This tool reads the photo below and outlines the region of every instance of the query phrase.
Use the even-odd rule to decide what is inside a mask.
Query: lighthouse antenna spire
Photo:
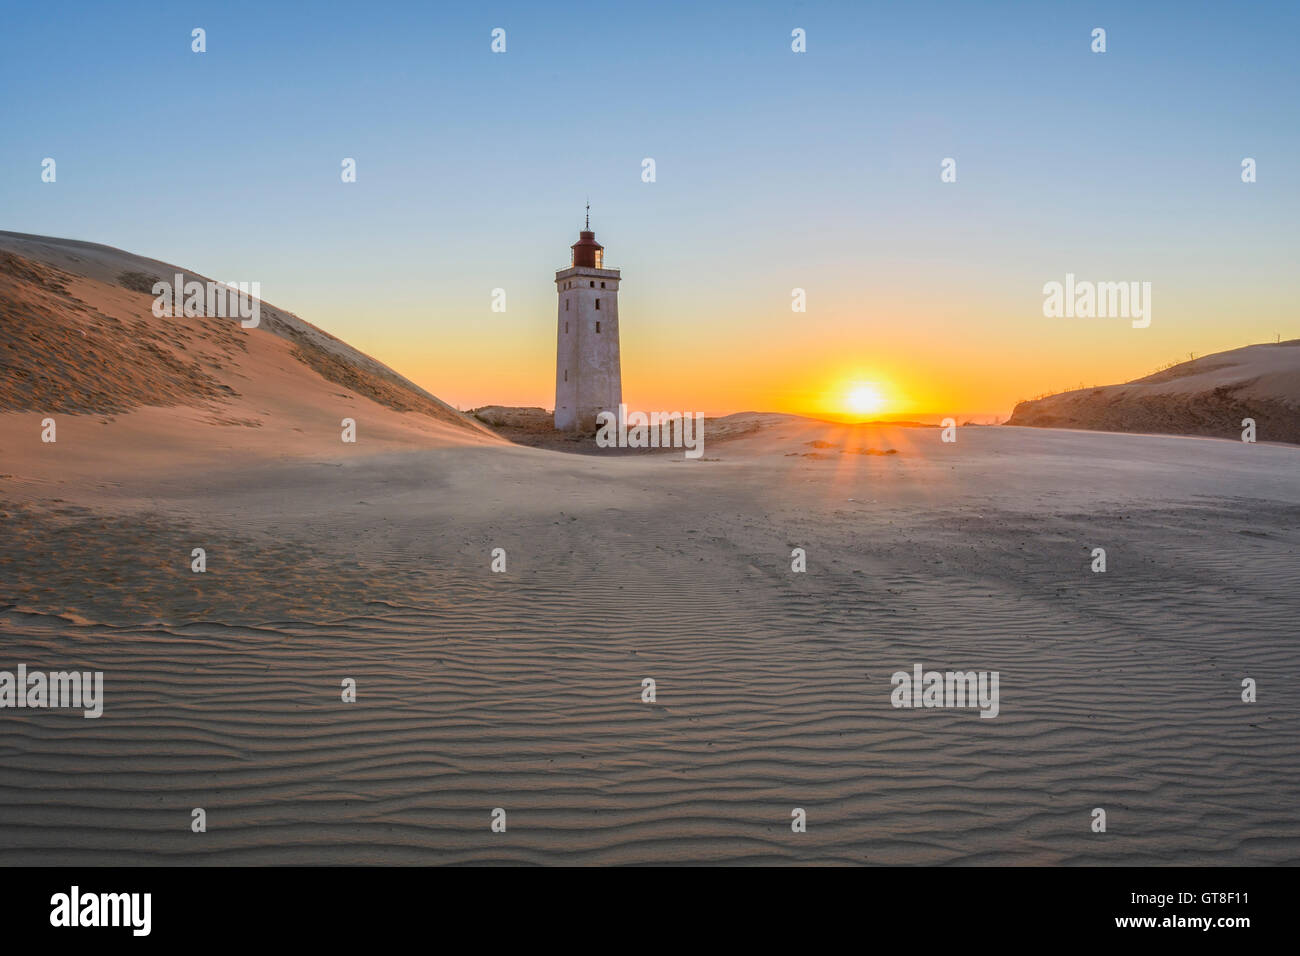
[[[590,217],[589,213],[590,207],[589,196],[586,205],[586,230],[590,231]]]

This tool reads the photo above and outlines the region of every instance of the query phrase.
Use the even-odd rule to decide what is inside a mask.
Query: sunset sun
[[[870,414],[880,412],[885,405],[885,399],[879,388],[875,384],[863,383],[852,386],[847,395],[847,406],[850,411],[857,414]]]

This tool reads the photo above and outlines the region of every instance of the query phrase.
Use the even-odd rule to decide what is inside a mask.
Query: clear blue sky
[[[751,396],[743,382],[700,390],[719,357],[760,367],[784,354],[815,375],[817,350],[861,349],[863,328],[890,344],[886,365],[932,362],[931,375],[950,375],[966,349],[1042,350],[1049,375],[1107,379],[1183,354],[1296,334],[1300,156],[1300,4],[1290,3],[446,3],[118,3],[7,3],[0,44],[0,228],[99,241],[229,279],[260,280],[265,297],[375,354],[450,401],[548,404],[553,380],[554,270],[564,265],[587,198],[609,261],[625,269],[622,303],[627,390],[650,401],[713,411],[798,402],[801,384],[767,381]],[[1098,278],[1153,280],[1161,294],[1147,338],[1085,328],[1078,343],[1044,332],[1040,287],[1068,271]],[[809,289],[809,314],[790,314],[790,288]],[[940,159],[958,159],[958,184],[938,184]],[[493,287],[510,293],[506,317],[488,312]],[[1239,182],[1243,156],[1258,159],[1259,183]],[[357,158],[358,183],[340,183],[341,158]],[[507,29],[508,53],[490,53],[491,28]],[[1108,53],[1091,54],[1089,32],[1108,30]],[[808,53],[790,52],[791,28],[807,30]],[[40,182],[40,161],[57,159],[58,183]],[[190,30],[207,29],[207,53],[190,52]],[[658,182],[641,183],[641,159],[656,159]],[[1025,394],[1065,383],[1025,381]]]

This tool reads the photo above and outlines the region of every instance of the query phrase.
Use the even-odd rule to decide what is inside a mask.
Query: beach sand
[[[1005,428],[965,428],[947,445],[936,429],[855,428],[766,415],[757,432],[709,446],[702,462],[671,454],[605,459],[503,445],[367,454],[363,444],[331,457],[155,472],[109,471],[91,488],[4,478],[4,665],[105,671],[105,715],[90,721],[73,712],[7,711],[0,769],[0,862],[13,863],[1279,863],[1300,860],[1296,561],[1300,535],[1300,449],[1212,440]],[[1000,671],[1000,714],[892,708],[890,674],[913,667]],[[1258,680],[1259,703],[1240,702],[1241,678]],[[207,549],[207,573],[189,571],[191,547]],[[1092,808],[1108,810],[1108,833],[1090,832]],[[1107,573],[1090,572],[1092,547],[1107,549]],[[192,808],[207,810],[208,832],[189,832]],[[808,572],[790,572],[793,547],[807,549]],[[790,832],[794,807],[808,811],[808,832]],[[495,807],[507,810],[507,833],[489,831]],[[644,677],[657,681],[657,703],[640,702]],[[342,679],[357,680],[357,702],[340,701]],[[507,572],[490,572],[491,550],[506,550]],[[850,453],[849,448],[897,449],[891,457]]]

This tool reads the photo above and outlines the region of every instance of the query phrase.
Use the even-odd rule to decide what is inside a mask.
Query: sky
[[[1300,334],[1300,55],[1300,3],[1279,3],[365,3],[9,3],[0,42],[0,229],[100,242],[226,280],[260,282],[263,298],[338,336],[462,409],[488,404],[554,406],[556,270],[566,266],[589,199],[592,229],[623,276],[619,296],[624,398],[631,408],[726,413],[753,409],[856,418],[1005,417],[1017,401],[1050,391],[1133,379],[1177,359]],[[1151,282],[1151,325],[1138,330],[1125,318],[1045,317],[1043,285],[1069,275],[1081,280]],[[193,28],[206,30],[206,53],[191,51]],[[342,160],[356,159],[356,183],[342,182]],[[940,181],[943,159],[956,160],[956,182]],[[1256,183],[1241,182],[1245,157],[1256,160]],[[1094,28],[1106,30],[1106,53],[1092,52]],[[56,182],[41,181],[44,158],[56,160]],[[493,29],[505,30],[506,52],[491,52]],[[793,29],[806,31],[806,53],[791,50]],[[805,289],[806,312],[791,311],[794,288]],[[506,312],[491,311],[496,288],[506,289]],[[655,160],[655,181],[643,182],[643,159]],[[848,396],[875,396],[857,410]]]

